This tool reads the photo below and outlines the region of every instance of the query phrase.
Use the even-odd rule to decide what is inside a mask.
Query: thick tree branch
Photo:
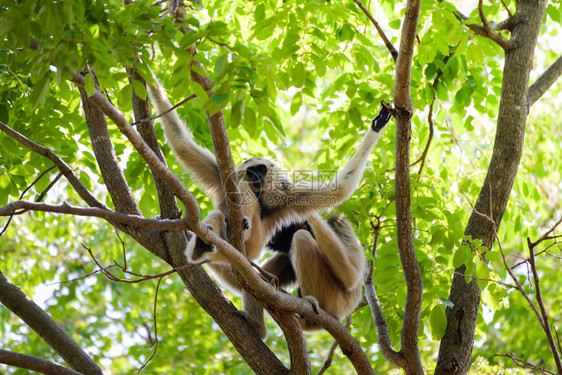
[[[45,374],[50,375],[81,375],[81,373],[66,367],[56,362],[33,356],[1,349],[0,350],[0,363]]]
[[[120,167],[112,144],[107,125],[106,117],[101,109],[90,100],[84,88],[79,86],[79,90],[90,137],[93,150],[105,184],[117,211],[129,214],[138,215],[142,214],[134,199],[124,175]],[[99,90],[99,85],[92,69],[87,73],[92,76]]]
[[[522,152],[529,101],[527,97],[529,74],[532,67],[534,53],[547,2],[546,0],[520,0],[516,2],[517,10],[514,16],[520,19],[513,29],[510,42],[511,47],[506,51],[501,96],[494,147],[487,174],[465,232],[466,235],[482,241],[483,245],[490,249],[495,239],[495,232],[493,224],[475,212],[482,213],[494,219],[498,226],[501,222],[519,166]],[[454,371],[459,374],[466,374],[469,368],[474,339],[474,334],[479,307],[481,292],[475,279],[468,284],[460,274],[466,274],[464,265],[457,269],[453,279],[449,299],[455,306],[447,310],[447,327],[445,335],[441,341],[435,375],[448,374]]]
[[[557,60],[547,68],[535,82],[529,87],[528,94],[528,107],[532,106],[538,99],[542,97],[547,90],[556,82],[562,73],[562,56],[559,56]]]
[[[153,124],[148,98],[145,99],[139,98],[133,90],[132,99],[133,111],[137,125],[137,129],[145,142],[156,155],[161,162],[166,166],[166,161],[158,143]],[[181,213],[177,205],[175,198],[170,190],[161,178],[151,169],[152,174],[157,192],[160,210],[160,214],[161,218],[174,219],[181,217]],[[146,83],[143,77],[137,72],[135,68],[126,68],[130,76],[129,78],[131,85],[135,79],[146,87]]]
[[[214,153],[216,158],[223,187],[225,193],[228,212],[228,226],[227,230],[230,243],[245,254],[245,249],[242,202],[238,187],[238,181],[231,152],[230,144],[222,111],[212,114],[206,112],[214,148]],[[191,71],[191,79],[205,89],[210,98],[214,94],[214,90],[211,87],[212,82],[208,76],[198,73],[198,71],[205,72],[204,66],[193,59],[190,64]],[[190,50],[191,54],[196,54],[195,47]],[[192,66],[200,68],[195,71]]]
[[[423,283],[413,243],[410,188],[410,158],[411,120],[414,110],[410,92],[412,60],[421,4],[421,0],[408,0],[406,7],[406,12],[402,28],[400,50],[396,64],[395,75],[394,99],[396,111],[396,159],[395,170],[397,234],[399,253],[407,287],[407,291],[401,339],[401,348],[400,352],[404,359],[403,368],[406,374],[424,374],[419,354],[418,341],[418,335],[423,295]]]
[[[358,0],[353,0],[356,4],[364,13],[374,25],[378,33],[391,55],[395,62],[398,56],[398,52],[392,44],[378,23],[366,7]]]
[[[275,308],[267,310],[281,328],[284,334],[287,344],[291,362],[290,370],[291,374],[311,374],[311,365],[306,343],[301,327],[294,313],[292,312]]]
[[[89,99],[95,103],[117,126],[120,130],[131,142],[137,151],[155,172],[165,181],[168,186],[184,205],[186,209],[186,220],[190,223],[198,223],[200,212],[198,204],[194,197],[181,182],[178,177],[173,174],[150,148],[146,144],[139,133],[129,124],[121,112],[110,103],[100,91],[96,89]],[[71,71],[74,83],[83,89],[85,81],[83,76],[75,71]]]
[[[87,375],[92,374],[103,374],[102,370],[60,326],[44,311],[24,294],[21,289],[9,282],[0,270],[0,302],[21,319],[32,329],[56,352],[75,370]]]

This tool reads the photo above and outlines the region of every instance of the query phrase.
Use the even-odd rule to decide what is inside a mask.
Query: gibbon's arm
[[[212,197],[215,207],[219,207],[224,200],[222,192],[220,176],[218,166],[214,155],[208,150],[200,146],[194,141],[192,133],[180,119],[176,111],[176,109],[165,114],[161,119],[166,137],[176,157],[201,187]],[[148,90],[151,101],[159,115],[172,107],[164,91],[160,86],[156,87],[148,84]]]
[[[321,211],[332,207],[348,199],[358,186],[370,154],[381,137],[383,129],[390,119],[391,113],[383,106],[376,118],[372,120],[371,124],[360,147],[350,160],[346,164],[343,168],[338,171],[330,183],[304,190],[294,189],[288,190],[277,196],[270,197],[271,202],[277,200],[282,207],[279,207],[279,213],[283,216],[294,213],[301,214],[306,214],[312,211]]]

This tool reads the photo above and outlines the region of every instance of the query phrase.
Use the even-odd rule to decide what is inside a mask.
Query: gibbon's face
[[[247,160],[238,165],[236,169],[240,184],[247,183],[251,190],[257,193],[269,193],[286,191],[294,185],[290,177],[288,171],[278,166],[273,162],[263,158],[255,157]]]

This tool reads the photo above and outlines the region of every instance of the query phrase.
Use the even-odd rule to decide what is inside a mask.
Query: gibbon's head
[[[240,185],[247,185],[256,196],[264,194],[284,192],[293,187],[293,183],[290,177],[289,171],[277,165],[273,162],[263,158],[255,157],[247,160],[238,165],[236,169]]]

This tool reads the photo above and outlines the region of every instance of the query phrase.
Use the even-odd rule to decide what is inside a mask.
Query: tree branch
[[[512,47],[512,45],[510,41],[506,39],[499,33],[494,32],[493,28],[491,27],[486,18],[483,11],[483,0],[479,0],[478,9],[479,15],[483,25],[471,24],[467,24],[468,28],[476,33],[476,34],[484,36],[495,42],[497,44],[505,51],[509,51]]]
[[[377,331],[378,341],[381,352],[382,355],[392,363],[400,367],[404,367],[406,363],[402,355],[392,347],[388,327],[380,301],[377,297],[373,279],[374,265],[374,260],[369,261],[369,270],[364,282],[365,294],[366,299],[371,311],[372,317]],[[376,225],[371,224],[373,228],[374,237],[373,241],[372,254],[373,259],[374,259],[377,249],[380,232],[380,216],[378,216]]]
[[[245,248],[243,220],[243,214],[241,197],[238,186],[238,178],[236,173],[232,156],[228,134],[226,128],[222,110],[212,115],[206,111],[216,159],[218,166],[224,193],[225,193],[228,212],[228,223],[227,230],[230,243],[245,255]],[[197,66],[201,72],[205,72],[204,66],[193,58],[190,63],[191,74],[191,79],[202,87],[207,92],[210,97],[215,93],[211,86],[211,80],[207,75],[203,75],[197,72],[192,66]],[[190,53],[196,54],[195,48],[191,48]],[[234,273],[236,275],[236,269]]]
[[[166,161],[158,142],[154,129],[153,122],[151,116],[150,106],[148,98],[144,100],[137,96],[133,89],[132,98],[133,112],[136,120],[137,128],[142,138],[163,164],[166,165]],[[175,198],[170,190],[164,182],[151,168],[151,171],[157,192],[160,210],[160,214],[161,218],[174,219],[181,217],[181,213],[176,202]],[[135,79],[146,87],[146,80],[137,72],[135,68],[126,68],[129,74],[129,78],[131,85]]]
[[[102,370],[60,326],[44,311],[23,293],[21,289],[9,282],[0,270],[0,302],[5,305],[8,309],[19,317],[32,329],[57,353],[75,370],[87,375],[92,374],[103,374]]]
[[[87,208],[71,206],[65,202],[59,205],[54,205],[38,202],[24,201],[20,200],[8,204],[0,208],[0,216],[7,216],[13,214],[20,214],[19,210],[27,210],[69,214],[79,216],[97,217],[102,218],[110,222],[120,223],[147,228],[163,230],[173,230],[178,231],[190,229],[185,219],[147,219],[141,216],[131,215],[113,211],[106,209],[102,209],[93,207]]]
[[[552,334],[549,317],[543,301],[539,277],[536,266],[534,250],[534,244],[527,237],[527,243],[529,248],[530,258],[529,262],[532,270],[536,294],[535,298],[539,306],[542,318],[542,327],[546,335],[557,369],[558,374],[562,374],[562,364],[559,352]]]
[[[81,375],[81,373],[66,367],[58,363],[38,357],[6,350],[0,349],[0,363],[45,374],[50,375]]]
[[[254,371],[259,371],[266,361],[269,374],[282,374],[288,371],[280,361],[265,345],[257,335],[247,334],[252,331],[251,327],[245,319],[235,316],[236,309],[200,266],[178,272],[181,278],[199,304],[220,326]],[[146,144],[138,132],[127,122],[122,113],[111,104],[104,95],[96,89],[91,98],[118,127],[123,134],[129,139],[137,151],[152,169],[168,186],[184,205],[186,210],[186,222],[194,233],[204,241],[212,244],[242,271],[246,280],[250,280],[250,286],[260,282],[267,285],[253,269],[247,258],[234,248],[227,242],[218,236],[199,220],[200,213],[197,201],[181,182],[158,158]],[[187,263],[182,248],[171,252],[169,261],[173,267],[179,267]],[[80,86],[84,87],[84,79],[79,73],[71,70],[73,81]],[[310,305],[302,302],[310,316],[314,314]],[[270,299],[278,298],[281,293],[271,297],[276,291],[269,290]]]
[[[353,0],[356,4],[364,13],[374,25],[379,35],[380,36],[395,62],[398,56],[398,52],[392,44],[378,23],[365,6],[358,0]]]
[[[396,111],[395,182],[396,198],[397,239],[401,263],[405,278],[407,291],[401,339],[401,348],[400,353],[405,361],[401,363],[406,374],[424,374],[418,347],[418,335],[423,295],[423,282],[414,247],[412,229],[410,186],[410,159],[411,120],[414,110],[410,90],[412,61],[421,5],[421,0],[408,0],[401,35],[400,49],[396,64],[395,73],[394,99]]]
[[[562,73],[562,56],[559,56],[555,62],[549,66],[529,88],[528,91],[528,97],[529,107],[533,105],[538,99],[542,97],[547,90],[555,83]]]
[[[115,207],[116,211],[136,215],[141,215],[141,212],[133,197],[127,182],[118,162],[108,130],[106,118],[102,110],[91,101],[83,87],[78,86],[91,142],[95,157],[103,179]],[[99,84],[93,69],[89,69],[84,75],[90,74],[95,82],[95,87],[99,89]]]
[[[120,130],[131,142],[137,151],[149,165],[166,183],[184,205],[186,210],[186,219],[189,224],[194,223],[198,223],[200,212],[198,204],[194,197],[181,182],[178,177],[173,174],[146,144],[140,135],[127,121],[121,112],[110,103],[100,91],[96,89],[89,99],[96,103],[100,108],[117,126]],[[70,70],[73,78],[72,81],[82,88],[84,87],[84,77],[76,71]]]
[[[275,321],[281,328],[284,334],[287,344],[291,363],[290,370],[292,374],[311,374],[311,365],[306,343],[304,339],[303,332],[295,314],[289,311],[274,308],[272,309],[268,309],[268,311]]]
[[[506,354],[495,354],[494,356],[510,358],[515,364],[516,365],[522,368],[530,369],[539,373],[547,375],[559,375],[559,374],[545,370],[544,368],[537,366],[531,363],[518,358],[514,355],[510,353]]]
[[[89,206],[108,209],[104,204],[97,200],[81,182],[76,176],[71,168],[61,159],[49,149],[39,145],[1,122],[0,123],[0,129],[5,133],[14,139],[34,152],[47,158],[53,162],[69,182],[74,189],[78,194]]]

